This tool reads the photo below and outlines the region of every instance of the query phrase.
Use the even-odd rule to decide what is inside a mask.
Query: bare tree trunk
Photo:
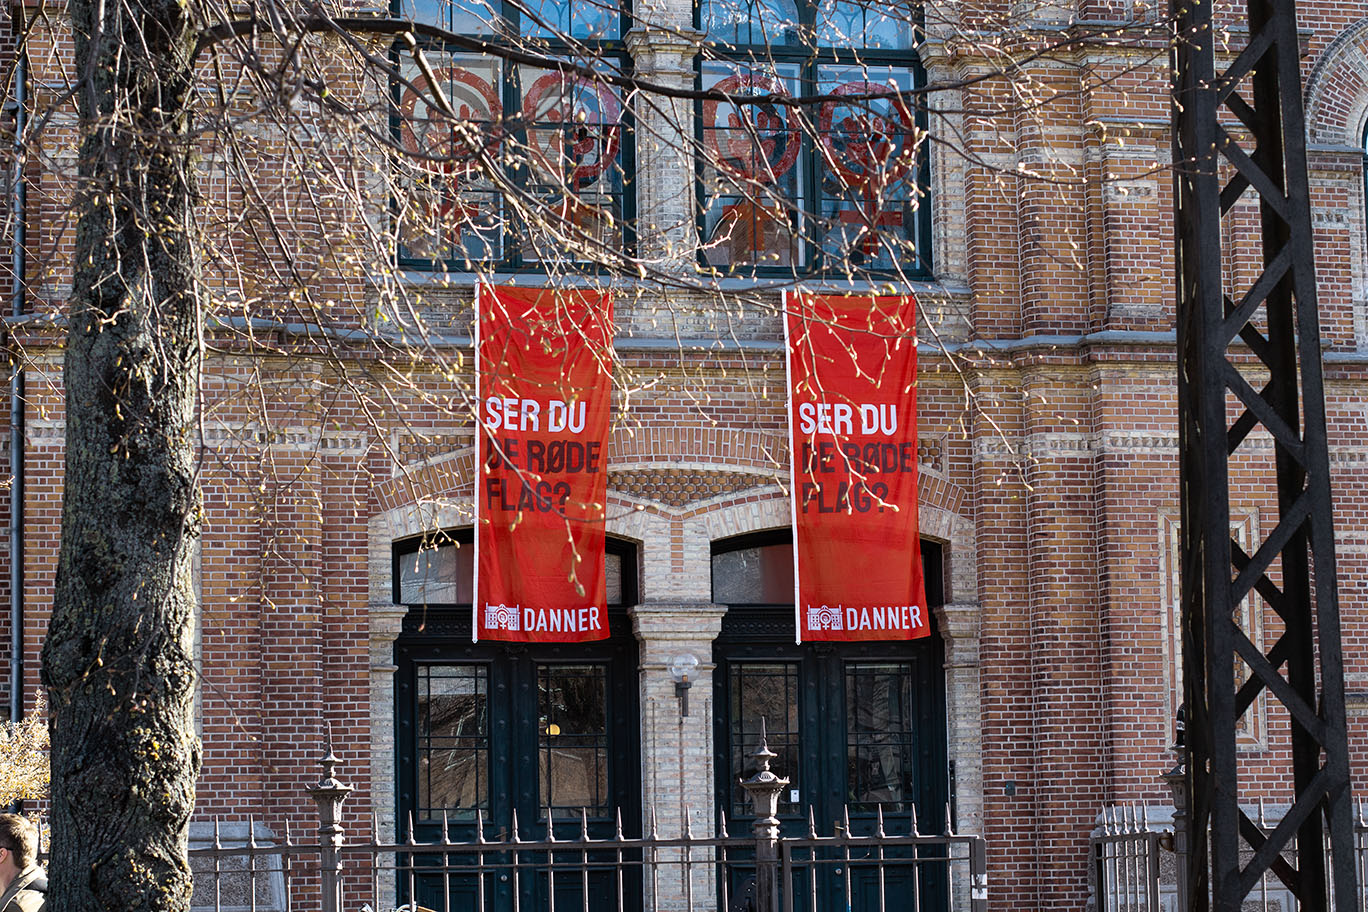
[[[81,140],[74,279],[65,365],[66,451],[62,536],[53,619],[43,653],[43,680],[50,690],[52,789],[51,907],[66,912],[188,909],[191,890],[185,839],[200,757],[192,716],[192,554],[200,517],[193,432],[199,349],[196,255],[190,226],[194,190],[188,131],[192,36],[184,5],[173,0],[72,0],[70,7],[76,39]]]

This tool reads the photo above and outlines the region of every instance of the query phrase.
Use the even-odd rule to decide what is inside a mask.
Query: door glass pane
[[[539,718],[539,774],[541,815],[578,816],[583,808],[592,816],[605,816],[611,813],[608,794],[608,743],[606,723],[606,666],[595,665],[538,665]]]
[[[475,808],[488,809],[488,771],[489,753],[487,708],[488,688],[486,667],[479,665],[426,665],[417,667],[417,766],[418,816],[423,819],[440,819],[445,810],[453,819],[474,818]]]
[[[770,769],[779,776],[790,779],[790,786],[780,794],[779,814],[799,813],[801,805],[790,798],[802,788],[798,778],[800,747],[798,704],[798,664],[791,662],[732,662],[729,669],[730,707],[730,744],[732,796],[731,814],[735,816],[753,816],[753,809],[739,781],[754,775],[758,768],[754,754],[759,745],[763,718],[768,746],[777,756],[770,761]]]
[[[712,575],[713,601],[720,604],[734,605],[757,604],[792,604],[794,599],[793,552],[791,543],[780,543],[717,553],[712,556]]]
[[[847,732],[847,790],[851,810],[872,811],[881,804],[885,812],[905,810],[915,799],[915,740],[912,692],[912,666],[908,663],[851,663],[846,666],[845,685]]]
[[[399,585],[399,603],[407,605],[467,605],[472,603],[474,546],[469,543],[444,542],[436,546],[401,554],[398,559]],[[607,601],[608,605],[622,605],[626,596],[623,589],[623,559],[621,554],[607,552],[605,559]]]

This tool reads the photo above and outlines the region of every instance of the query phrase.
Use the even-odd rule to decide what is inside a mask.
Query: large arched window
[[[411,49],[401,44],[395,50],[401,76],[394,86],[394,133],[406,152],[395,194],[402,265],[458,269],[540,269],[554,263],[599,261],[622,248],[626,223],[624,108],[620,91],[594,78],[463,52],[430,41],[423,49],[441,94],[456,115],[454,121],[441,110],[442,103]],[[624,7],[616,2],[583,3],[564,0],[393,0],[395,13],[462,35],[491,41],[555,58],[624,71]]]
[[[923,141],[925,122],[910,91],[925,82],[916,52],[919,30],[909,4],[864,4],[847,0],[699,0],[699,26],[708,36],[700,71],[701,88],[751,95],[829,96],[825,102],[797,107],[772,102],[743,106],[708,100],[701,105],[701,260],[721,272],[930,275],[930,239],[927,160]]]

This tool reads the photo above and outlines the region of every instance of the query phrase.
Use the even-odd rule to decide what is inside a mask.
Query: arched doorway
[[[636,601],[636,549],[627,542],[609,539],[607,559],[610,638],[599,642],[568,644],[471,643],[472,536],[467,529],[437,538],[396,543],[394,560],[395,600],[410,607],[395,645],[396,681],[397,832],[421,842],[439,841],[444,823],[452,841],[474,840],[478,813],[488,839],[510,838],[515,817],[520,840],[545,840],[549,821],[562,836],[579,833],[583,814],[593,837],[612,836],[619,810],[628,829],[640,819],[639,718],[637,688],[637,646],[625,608]],[[418,904],[430,908],[549,908],[553,901],[545,874],[519,879],[516,893],[508,876],[485,877],[482,905],[477,874],[448,874],[416,875],[411,893]],[[603,889],[616,893],[611,873],[590,875],[587,885],[577,876],[556,879],[554,906],[574,909]],[[626,901],[639,905],[640,885],[627,884]],[[400,879],[399,901],[409,901],[409,885]]]
[[[941,833],[949,799],[943,641],[932,620],[932,635],[911,642],[794,643],[793,562],[790,532],[783,530],[716,541],[712,550],[713,598],[729,607],[714,647],[715,726],[717,800],[737,833],[754,819],[739,780],[753,774],[762,718],[770,750],[777,754],[770,767],[791,782],[778,807],[782,833],[795,836],[807,833],[810,818],[821,835],[849,826],[852,835],[874,833],[881,812],[885,833],[910,834],[914,813],[921,833]],[[916,878],[907,869],[891,874],[884,890],[918,890],[923,910],[945,909],[946,887],[942,866],[930,865]],[[925,540],[921,544],[929,607],[943,604],[942,546]],[[843,867],[834,863],[814,867],[829,882],[819,894],[842,897],[835,908],[846,909]],[[864,908],[863,896],[877,907],[878,886],[861,889],[855,867],[850,909]],[[734,883],[733,892],[744,892],[744,883]]]

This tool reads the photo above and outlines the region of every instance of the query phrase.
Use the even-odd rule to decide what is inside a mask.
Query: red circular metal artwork
[[[556,179],[565,179],[571,192],[578,192],[594,184],[616,159],[620,140],[621,107],[616,95],[609,86],[588,77],[552,72],[537,79],[524,94],[522,113],[529,126],[530,150],[538,166]]]
[[[727,103],[726,122],[718,122],[719,110],[724,103],[708,99],[703,106],[706,145],[720,168],[745,179],[766,183],[776,182],[795,165],[802,141],[791,121],[792,110],[772,102],[742,107]],[[778,77],[764,74],[737,74],[717,82],[712,89],[730,94],[775,95],[788,93]]]
[[[876,183],[890,184],[912,171],[915,129],[909,109],[897,94],[886,84],[857,81],[838,86],[829,93],[838,96],[886,96],[853,101],[834,100],[823,103],[819,109],[818,128],[826,159],[846,187],[865,188]]]

